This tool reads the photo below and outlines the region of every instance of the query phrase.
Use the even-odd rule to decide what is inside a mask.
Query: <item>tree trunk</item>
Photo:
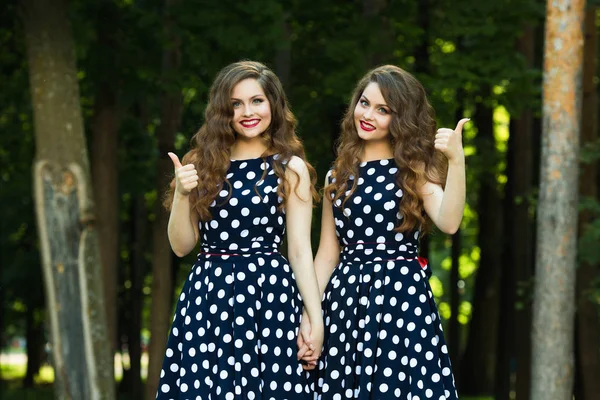
[[[165,30],[170,46],[165,49],[163,55],[163,83],[165,90],[163,97],[160,125],[157,130],[159,153],[157,180],[157,191],[159,195],[155,206],[155,219],[153,229],[153,253],[151,327],[151,337],[149,347],[149,356],[148,375],[146,389],[146,398],[150,399],[155,397],[157,391],[160,371],[166,348],[167,335],[170,328],[172,309],[173,276],[172,271],[172,255],[167,234],[168,214],[162,206],[160,199],[167,188],[173,174],[172,162],[167,156],[167,151],[174,151],[175,135],[181,120],[182,108],[182,97],[180,91],[174,90],[173,78],[181,63],[181,41],[175,31],[170,10],[179,0],[166,0]]]
[[[566,400],[572,398],[573,380],[573,333],[575,306],[575,286],[578,190],[578,158],[581,109],[581,94],[583,51],[583,32],[584,0],[557,0],[547,2],[543,96],[543,127],[540,184],[537,224],[536,281],[534,293],[532,339],[532,400],[545,399]]]
[[[453,364],[453,370],[456,371],[455,378],[458,381],[460,372],[460,365],[459,361],[460,349],[461,327],[458,319],[460,303],[460,293],[459,282],[460,278],[459,274],[461,247],[461,231],[460,229],[452,236],[451,257],[450,288],[450,300],[451,318],[449,322],[449,339],[448,343],[450,359]]]
[[[131,399],[143,399],[143,384],[141,378],[141,358],[142,354],[141,346],[142,310],[144,297],[143,290],[144,276],[146,269],[145,252],[147,240],[147,215],[144,194],[135,194],[132,199],[131,210],[130,214],[132,219],[130,238],[131,259],[128,278],[131,282],[131,286],[127,292],[126,298],[127,310],[127,322],[125,332],[130,362],[130,368],[125,371],[122,384],[122,389],[127,392]]]
[[[419,0],[418,3],[418,16],[417,14],[419,28],[422,30],[423,34],[419,43],[416,47],[414,53],[415,60],[414,65],[415,71],[418,75],[425,76],[429,76],[430,72],[430,67],[429,48],[430,42],[429,38],[430,20],[430,13],[433,0]]]
[[[107,319],[107,329],[113,356],[118,346],[117,329],[117,313],[118,287],[117,271],[119,260],[119,202],[118,167],[118,141],[119,117],[117,109],[117,94],[115,90],[117,79],[114,69],[116,68],[115,49],[118,43],[114,35],[114,24],[117,16],[116,7],[112,2],[103,2],[100,6],[97,23],[98,39],[95,51],[102,56],[94,58],[102,74],[95,77],[97,83],[91,128],[92,138],[92,151],[91,155],[93,184],[96,188],[95,197],[98,218],[97,225],[100,245]]]
[[[600,341],[600,324],[598,320],[598,307],[592,300],[592,293],[595,288],[594,281],[598,275],[598,266],[582,261],[577,271],[577,338],[577,368],[579,387],[578,400],[591,400],[597,397],[600,392],[600,361],[599,357]],[[597,65],[597,47],[596,6],[590,4],[586,10],[585,19],[585,36],[583,70],[583,95],[581,129],[581,145],[597,142],[598,137],[597,124],[597,92],[594,80],[596,75]],[[581,197],[598,198],[597,181],[597,161],[587,164],[581,164],[580,187],[579,192]],[[591,218],[588,212],[583,211],[579,215],[580,235],[585,231],[587,223]]]
[[[32,388],[34,385],[34,378],[39,372],[41,366],[43,347],[43,326],[36,316],[36,310],[34,305],[30,303],[27,305],[26,316],[26,332],[27,354],[27,361],[26,374],[23,380],[23,387],[28,388]]]
[[[450,300],[451,318],[449,322],[449,355],[452,363],[456,381],[460,382],[461,367],[460,369],[461,339],[461,326],[459,322],[460,296],[461,289],[459,288],[460,272],[461,239],[462,233],[460,229],[452,236],[451,253],[450,290]],[[458,88],[456,95],[456,103],[458,107],[455,114],[455,120],[458,121],[464,117],[464,109],[463,105],[464,97],[464,89]]]
[[[498,341],[495,383],[495,400],[509,400],[510,396],[513,371],[511,367],[515,356],[515,338],[516,334],[515,321],[516,286],[514,259],[515,261],[514,243],[510,235],[514,228],[515,178],[515,141],[516,129],[514,120],[511,120],[509,130],[510,134],[508,142],[506,171],[507,181],[504,187],[504,199],[503,203],[504,221],[504,236],[500,285],[500,307],[498,327]]]
[[[95,223],[94,205],[79,96],[79,92],[73,45],[64,1],[21,0],[25,28],[32,102],[34,112],[37,155],[33,173],[35,202],[49,317],[55,374],[55,396],[59,399],[114,399],[113,365],[107,338],[98,238]]]
[[[376,36],[367,39],[371,45],[363,47],[366,53],[364,59],[366,63],[365,69],[368,70],[382,64],[390,58],[390,54],[385,54],[393,41],[390,23],[388,19],[383,12],[387,6],[388,0],[362,0],[363,6],[363,16],[370,24],[369,34]],[[377,46],[373,45],[378,42]]]
[[[504,197],[505,223],[504,229],[505,237],[501,283],[501,291],[502,295],[500,311],[499,329],[498,358],[496,378],[496,396],[498,400],[509,399],[514,380],[518,400],[527,400],[529,396],[531,353],[531,304],[529,296],[518,296],[519,286],[527,285],[533,274],[531,249],[533,238],[533,222],[529,212],[531,206],[529,200],[532,193],[533,177],[533,118],[531,110],[527,109],[511,121],[507,158],[507,180]],[[534,28],[527,26],[517,44],[518,49],[526,59],[526,68],[532,68],[534,60]]]
[[[291,51],[291,42],[290,38],[291,34],[290,17],[290,12],[284,12],[281,18],[281,25],[282,37],[278,44],[275,57],[275,71],[285,89],[290,89],[291,67],[291,62],[292,58]]]
[[[493,110],[483,104],[479,104],[473,119],[477,121],[478,133],[475,140],[483,174],[480,179],[479,198],[477,208],[479,220],[479,228],[478,241],[481,251],[480,261],[476,277],[475,290],[472,302],[472,317],[469,328],[469,335],[466,349],[460,365],[462,370],[460,392],[464,395],[488,395],[494,392],[497,333],[499,306],[499,278],[501,247],[497,244],[502,242],[501,232],[502,220],[501,200],[498,193],[495,175],[497,157],[494,136]],[[486,98],[490,95],[487,90],[482,93],[482,98]]]

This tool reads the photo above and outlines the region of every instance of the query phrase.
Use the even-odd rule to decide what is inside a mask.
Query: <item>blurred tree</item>
[[[107,321],[107,331],[113,354],[118,350],[117,308],[118,292],[117,270],[119,262],[119,192],[118,169],[118,135],[120,120],[118,105],[119,89],[118,60],[120,43],[115,26],[119,25],[120,11],[114,1],[103,1],[96,4],[92,2],[89,7],[96,34],[96,40],[90,45],[94,50],[89,52],[88,67],[94,97],[90,128],[92,138],[91,165],[93,186],[99,189],[94,191],[98,218],[98,230],[100,246]]]
[[[529,399],[530,368],[531,362],[531,345],[529,332],[531,331],[531,305],[528,299],[517,298],[518,282],[529,282],[533,273],[533,258],[531,252],[533,228],[533,222],[530,212],[530,198],[532,194],[534,169],[533,160],[533,111],[529,108],[525,108],[518,112],[516,108],[511,116],[506,169],[507,181],[504,188],[504,250],[502,256],[501,283],[500,289],[501,301],[498,331],[499,338],[497,354],[496,387],[496,399],[509,399],[512,391],[516,389],[517,397],[524,400]],[[516,44],[517,49],[523,56],[522,64],[524,70],[531,70],[534,59],[534,27],[526,26]],[[532,86],[531,76],[526,75],[520,80],[522,85]],[[511,383],[516,380],[515,389]],[[514,373],[516,379],[511,379]]]
[[[175,137],[181,122],[183,101],[180,85],[177,78],[181,64],[181,36],[178,32],[176,22],[178,6],[182,3],[178,0],[165,0],[164,17],[164,49],[162,63],[162,88],[163,92],[159,125],[156,132],[159,157],[157,165],[156,187],[157,197],[154,208],[155,218],[152,229],[153,255],[152,282],[151,337],[148,352],[149,359],[145,398],[150,399],[156,396],[160,375],[160,371],[166,349],[166,340],[172,319],[173,277],[173,257],[167,236],[168,212],[163,208],[161,199],[173,176],[173,168],[171,160],[166,156],[167,152],[174,151]]]
[[[533,311],[532,354],[532,377],[531,398],[565,400],[572,398],[573,382],[573,335],[575,304],[578,180],[578,155],[581,120],[581,84],[582,80],[584,0],[560,0],[547,2],[543,95],[543,127],[540,186],[537,222],[537,233],[536,270]]]
[[[114,399],[113,363],[107,340],[105,314],[101,273],[92,191],[79,96],[73,44],[68,23],[66,2],[62,1],[50,3],[37,0],[23,0],[21,4],[26,39],[32,101],[35,119],[36,157],[33,173],[37,216],[51,333],[56,382],[56,397],[62,399],[79,398]]]

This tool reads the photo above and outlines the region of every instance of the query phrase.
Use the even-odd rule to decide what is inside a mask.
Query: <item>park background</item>
[[[426,86],[440,126],[453,128],[461,117],[471,118],[464,131],[468,183],[467,206],[460,231],[450,237],[436,230],[423,242],[421,251],[433,267],[432,287],[440,310],[461,398],[529,399],[532,383],[532,305],[540,221],[536,221],[542,152],[544,35],[546,4],[539,0],[251,0],[129,0],[5,1],[0,10],[0,305],[0,396],[7,399],[59,399],[51,365],[50,314],[57,311],[46,304],[42,259],[35,212],[34,164],[42,152],[49,159],[72,156],[90,171],[85,190],[93,193],[100,252],[94,261],[105,285],[88,285],[80,297],[104,298],[106,342],[115,360],[117,399],[152,399],[154,393],[175,300],[196,254],[179,259],[171,252],[166,239],[166,215],[159,201],[173,172],[166,152],[186,153],[190,139],[202,123],[209,86],[218,71],[228,63],[244,59],[263,61],[279,75],[289,98],[308,157],[322,179],[331,164],[341,118],[355,83],[370,68],[388,62],[412,72]],[[600,391],[600,269],[600,211],[596,165],[599,154],[597,89],[598,17],[596,1],[585,5],[585,43],[583,65],[569,59],[561,61],[583,70],[583,83],[570,94],[582,98],[579,182],[567,182],[571,191],[579,192],[579,228],[576,261],[564,267],[576,271],[575,319],[568,311],[558,316],[564,326],[575,327],[573,354],[575,360],[573,391],[576,399],[594,400]],[[56,81],[57,88],[78,85],[78,93],[56,90],[57,113],[34,125],[35,92],[30,77],[35,71],[36,79]],[[81,129],[54,129],[61,113],[81,113]],[[74,82],[47,60],[66,60],[76,66]],[[57,33],[53,48],[38,45],[45,28]],[[317,245],[321,210],[316,207],[313,226],[313,251]],[[65,363],[65,377],[81,365]],[[562,292],[562,282],[556,282],[557,296]]]

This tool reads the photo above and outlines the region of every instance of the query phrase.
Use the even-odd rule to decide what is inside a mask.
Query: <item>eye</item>
[[[253,100],[253,104],[262,104],[260,103],[264,102],[264,99],[261,98],[257,98]]]
[[[382,114],[387,114],[390,112],[385,108],[382,107],[377,110]]]
[[[233,101],[232,104],[233,108],[236,108],[240,106],[242,104],[238,101]]]
[[[362,99],[361,98],[360,103],[363,107],[367,107],[368,106],[368,102],[366,100]]]

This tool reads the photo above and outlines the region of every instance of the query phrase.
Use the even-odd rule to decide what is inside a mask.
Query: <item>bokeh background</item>
[[[196,256],[179,259],[172,254],[165,239],[165,215],[158,205],[173,171],[166,153],[171,150],[182,156],[188,149],[190,139],[202,123],[208,89],[217,72],[229,63],[248,58],[266,63],[279,75],[298,121],[298,131],[321,182],[333,159],[339,123],[355,83],[368,69],[389,62],[412,72],[426,87],[440,126],[453,128],[461,117],[470,117],[463,136],[467,159],[468,202],[460,232],[451,237],[435,231],[423,242],[421,251],[435,271],[431,283],[443,321],[459,390],[462,398],[497,399],[528,399],[530,387],[532,301],[536,250],[536,209],[540,165],[545,2],[538,0],[249,0],[70,0],[67,5],[66,27],[74,48],[86,144],[79,150],[89,157],[106,291],[107,331],[114,358],[118,399],[151,399],[144,386],[154,378],[149,370],[160,364],[175,299]],[[18,1],[6,0],[0,11],[0,301],[0,391],[6,399],[52,399],[54,371],[51,365],[51,343],[34,206],[32,174],[36,145],[26,43],[26,30]],[[600,228],[596,161],[600,153],[597,128],[597,43],[599,18],[595,1],[586,5],[586,42],[582,91],[581,212],[577,266],[577,317],[563,323],[576,325],[575,398],[591,400],[582,388],[600,377],[598,323],[600,304]],[[320,208],[315,209],[313,228],[314,251],[318,242]]]

